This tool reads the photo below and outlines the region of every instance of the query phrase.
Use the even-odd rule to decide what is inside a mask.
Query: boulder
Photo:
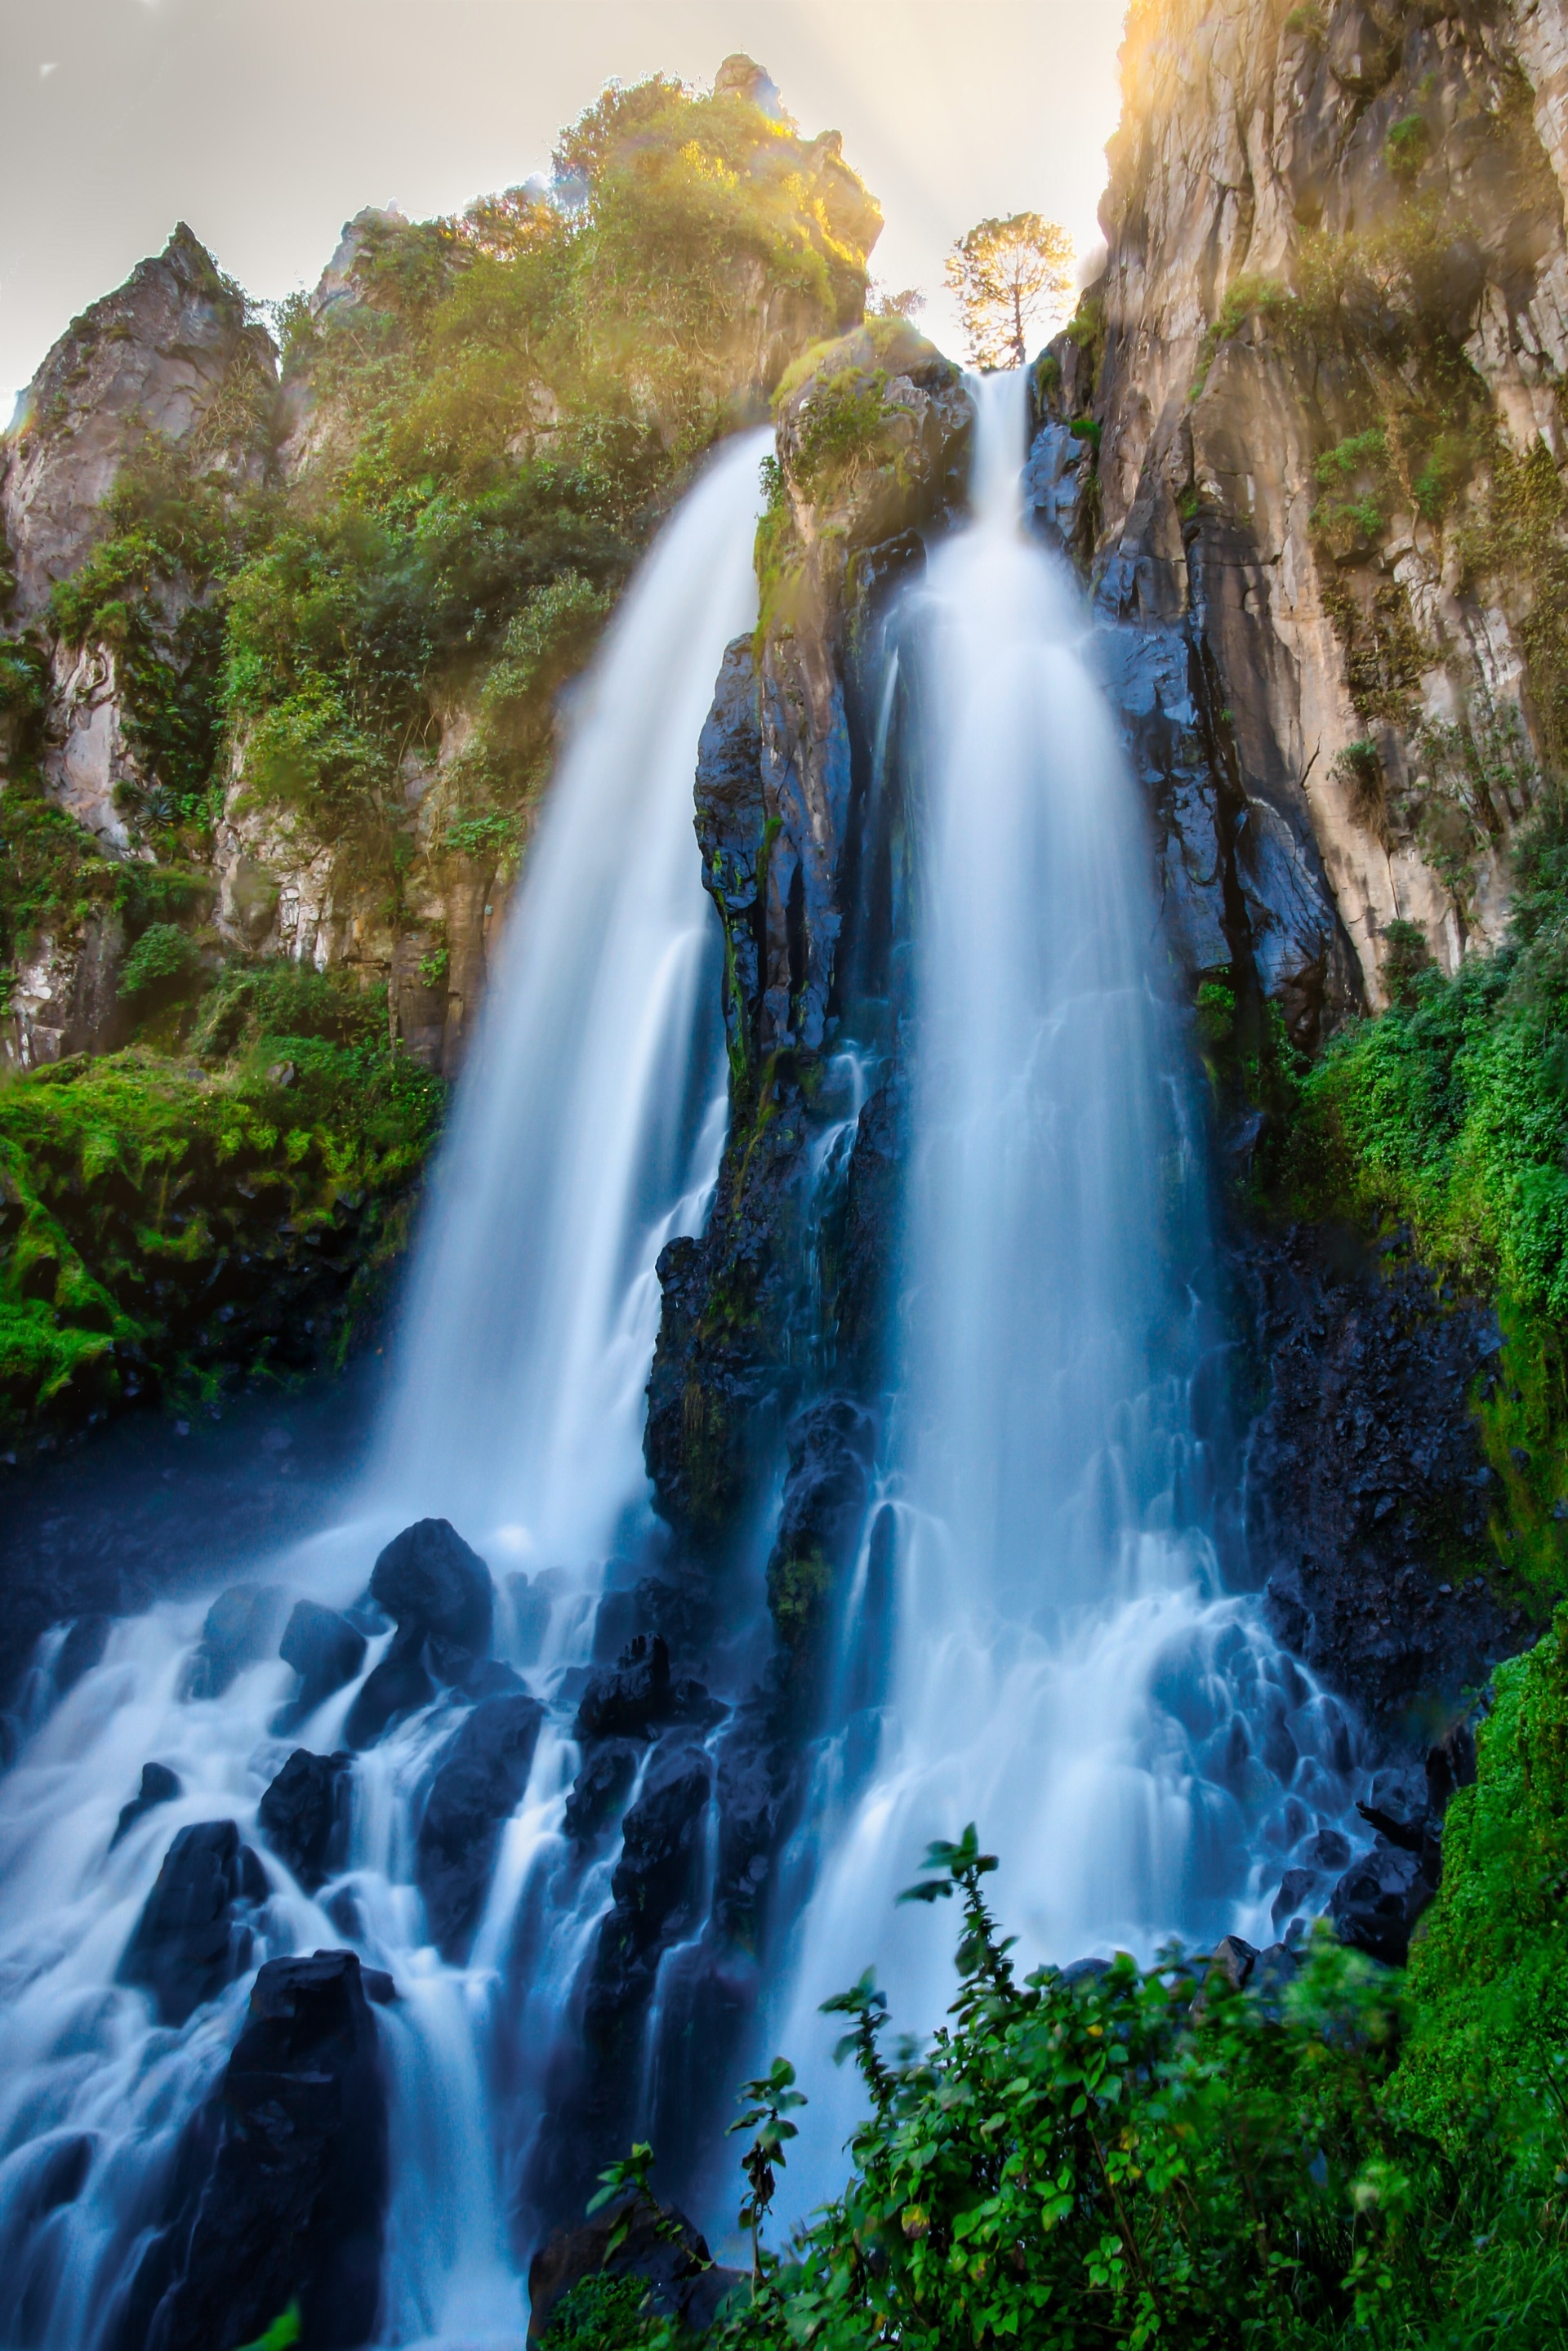
[[[362,1669],[367,1646],[366,1635],[340,1613],[308,1600],[297,1602],[279,1643],[279,1654],[302,1677],[298,1704],[302,1713],[309,1711],[354,1678]]]
[[[538,1700],[525,1694],[488,1697],[474,1708],[446,1749],[431,1788],[416,1842],[414,1875],[423,1898],[432,1939],[447,1959],[465,1958],[482,1913],[505,1823],[521,1802],[545,1711]]]
[[[649,2281],[653,2310],[693,2333],[706,2330],[730,2290],[743,2282],[745,2273],[714,2264],[706,2241],[682,2213],[643,2194],[612,2204],[573,2229],[558,2232],[531,2260],[528,2280],[530,2315],[527,2342],[531,2346],[543,2343],[555,2306],[576,2286],[591,2276],[639,2277]],[[612,2253],[610,2241],[624,2220],[626,2231]]]
[[[147,1990],[162,2025],[182,2027],[198,2007],[212,2000],[249,1963],[251,1932],[235,1920],[237,1905],[265,1899],[267,1883],[255,1855],[242,1844],[234,1821],[216,1821],[188,1825],[175,1835],[118,1968],[118,1981]]]
[[[573,1734],[580,1743],[606,1738],[650,1738],[657,1728],[674,1722],[710,1723],[721,1718],[723,1708],[696,1680],[672,1678],[668,1645],[661,1635],[638,1634],[627,1646],[612,1668],[594,1672],[581,1693]]]
[[[1329,1910],[1341,1941],[1390,1965],[1400,1966],[1406,1961],[1413,1928],[1436,1894],[1437,1876],[1427,1854],[1394,1843],[1379,1833],[1370,1852],[1354,1861],[1333,1889]]]
[[[351,2351],[371,2340],[377,2318],[388,2185],[387,2098],[377,2030],[358,1958],[345,1950],[271,1960],[258,1972],[246,2023],[217,2091],[188,2126],[174,2162],[168,2222],[143,2252],[129,2294],[120,2351],[219,2351],[256,2339],[293,2302],[298,2304],[300,2351]]]
[[[204,1621],[200,1643],[186,1667],[183,1693],[189,1699],[211,1699],[223,1695],[243,1669],[271,1654],[287,1594],[274,1586],[238,1585],[223,1592],[213,1604]]]
[[[306,1892],[314,1893],[327,1878],[340,1872],[347,1857],[352,1778],[351,1758],[343,1752],[323,1757],[300,1748],[292,1753],[260,1799],[256,1823],[270,1850],[282,1861]]]
[[[154,1761],[143,1765],[138,1794],[121,1808],[110,1845],[111,1851],[139,1821],[153,1809],[183,1794],[183,1784],[172,1769]]]
[[[602,1832],[630,1792],[643,1750],[639,1741],[616,1738],[595,1744],[585,1758],[568,1799],[562,1825],[566,1834],[580,1843],[587,1843]]]
[[[415,1626],[437,1649],[463,1651],[476,1657],[487,1655],[492,1642],[494,1592],[488,1567],[444,1520],[424,1520],[408,1528],[385,1547],[375,1562],[370,1583],[371,1597],[391,1616],[402,1633]]]
[[[350,1708],[343,1732],[346,1746],[356,1752],[375,1744],[393,1719],[429,1704],[436,1692],[424,1661],[425,1636],[416,1624],[399,1632],[386,1654],[366,1677]]]

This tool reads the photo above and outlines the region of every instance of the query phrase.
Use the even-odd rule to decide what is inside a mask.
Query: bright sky
[[[184,216],[226,271],[264,298],[315,283],[345,218],[366,204],[395,202],[413,218],[447,211],[546,166],[555,134],[614,76],[627,81],[657,68],[707,84],[726,53],[745,49],[768,68],[807,134],[835,127],[888,218],[873,266],[890,286],[922,285],[931,300],[922,323],[941,340],[955,340],[941,288],[941,257],[954,237],[983,215],[1030,208],[1066,223],[1083,254],[1097,239],[1094,215],[1116,111],[1115,65],[1124,0],[0,0],[0,414],[74,314],[113,286]]]

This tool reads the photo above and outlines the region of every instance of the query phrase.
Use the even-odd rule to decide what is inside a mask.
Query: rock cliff
[[[1076,417],[1098,446],[1093,495],[1074,520],[1102,612],[1126,623],[1129,727],[1155,791],[1194,962],[1250,957],[1301,1042],[1356,1002],[1383,1003],[1393,925],[1415,924],[1445,969],[1504,926],[1506,846],[1563,741],[1561,373],[1568,350],[1568,259],[1563,225],[1564,19],[1560,6],[1164,0],[1133,8],[1124,52],[1124,119],[1111,149],[1104,268],[1040,371],[1044,419],[1058,430]]]

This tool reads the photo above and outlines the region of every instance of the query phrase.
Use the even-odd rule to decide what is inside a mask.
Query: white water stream
[[[491,1562],[498,1584],[497,1651],[518,1626],[505,1573],[551,1569],[545,1667],[585,1656],[602,1568],[618,1538],[647,1515],[641,1420],[659,1311],[654,1260],[667,1238],[698,1228],[722,1144],[725,1100],[716,925],[702,887],[691,805],[696,746],[725,646],[756,620],[753,541],[765,433],[729,444],[687,496],[637,576],[580,694],[439,1173],[417,1272],[399,1392],[359,1510],[349,1522],[266,1571],[291,1591],[341,1607],[361,1592],[380,1543],[415,1517],[448,1516]],[[105,1656],[57,1706],[0,1783],[0,2345],[37,2351],[94,2351],[112,2335],[114,2292],[134,2265],[181,2126],[218,2077],[245,2013],[249,1971],[179,2028],[157,2025],[143,1993],[117,1984],[115,1970],[175,1831],[192,1823],[231,1818],[251,1838],[259,1797],[294,1747],[325,1754],[340,1744],[352,1687],[284,1731],[276,1719],[296,1680],[277,1656],[251,1666],[217,1698],[181,1694],[204,1608],[165,1606],[114,1627]],[[450,1968],[427,1946],[412,1873],[414,1795],[458,1714],[447,1693],[358,1760],[349,1867],[311,1901],[271,1858],[266,1902],[252,1907],[253,1959],[347,1944],[394,1977],[399,1998],[381,2013],[392,2086],[392,2185],[381,2330],[386,2345],[517,2343],[525,2318],[497,2173],[491,2040],[499,1973],[526,1888],[555,1864],[576,1750],[547,1725],[521,1808],[507,1827],[470,1965]],[[549,1927],[529,2024],[547,2040],[608,1886],[593,1871]],[[118,1814],[151,1759],[172,1768],[183,1789],[110,1850]],[[49,2165],[79,2156],[87,2168],[80,2192],[47,2210]]]
[[[900,1384],[884,1487],[899,1516],[891,1666],[870,1780],[842,1794],[838,1742],[825,1750],[803,1838],[821,1858],[770,2042],[808,2064],[816,2112],[790,2189],[799,2205],[831,2189],[860,2090],[819,2061],[830,2038],[817,2006],[876,1962],[897,2030],[930,2031],[952,1997],[951,1938],[945,1912],[894,1907],[933,1837],[956,1838],[971,1820],[1003,1863],[995,1898],[1027,1966],[1237,1929],[1270,1940],[1263,1872],[1270,1828],[1276,1853],[1344,1805],[1342,1722],[1276,1650],[1249,1600],[1222,1595],[1205,1522],[1210,1468],[1190,1428],[1190,1377],[1218,1337],[1201,1301],[1205,1250],[1201,1165],[1186,1127],[1178,1042],[1165,998],[1144,813],[1092,669],[1082,593],[1063,567],[1026,537],[1020,508],[1024,378],[981,380],[972,523],[938,550],[902,617],[899,657],[923,679],[929,789],[916,980],[916,1052]]]

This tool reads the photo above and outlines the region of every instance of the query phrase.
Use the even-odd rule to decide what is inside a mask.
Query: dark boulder
[[[243,1585],[230,1588],[219,1595],[208,1611],[200,1642],[186,1668],[183,1693],[190,1699],[209,1699],[222,1696],[243,1669],[271,1655],[287,1594],[277,1587]]]
[[[474,1708],[446,1749],[430,1791],[416,1843],[414,1876],[424,1901],[431,1938],[447,1959],[465,1957],[483,1908],[505,1823],[522,1801],[545,1709],[527,1694],[489,1697]]]
[[[837,1581],[852,1560],[867,1504],[876,1428],[869,1414],[847,1398],[830,1396],[798,1415],[788,1433],[789,1463],[778,1534],[767,1572],[768,1603],[782,1643],[797,1659],[815,1656],[825,1636]]]
[[[168,2221],[141,2257],[129,2298],[119,2351],[226,2351],[255,2339],[294,2302],[299,2306],[299,2351],[351,2351],[371,2340],[377,2318],[388,2185],[387,2104],[377,2030],[357,1956],[336,1950],[268,1961],[257,1975],[246,2023],[216,2095],[192,2118],[175,2159]]]
[[[1330,1914],[1342,1941],[1387,1964],[1400,1967],[1406,1962],[1414,1927],[1436,1894],[1437,1878],[1427,1855],[1378,1834],[1370,1852],[1354,1863],[1336,1886],[1330,1901]]]
[[[542,2344],[559,2302],[578,2284],[595,2275],[647,2279],[653,2310],[693,2333],[706,2330],[727,2295],[742,2281],[744,2273],[715,2264],[705,2241],[683,2214],[643,2194],[609,2206],[577,2227],[558,2233],[532,2258],[528,2278],[530,2316],[527,2342],[531,2346]],[[612,2253],[609,2242],[624,2220],[625,2232]]]
[[[359,1751],[374,1745],[395,1719],[430,1704],[436,1690],[424,1661],[424,1635],[417,1624],[399,1630],[386,1654],[366,1677],[350,1706],[342,1735],[348,1748]]]
[[[153,1809],[181,1796],[183,1785],[171,1768],[152,1761],[143,1765],[138,1795],[122,1806],[110,1845],[111,1851],[139,1821]]]
[[[352,1776],[351,1758],[343,1752],[323,1757],[301,1749],[292,1753],[260,1799],[256,1823],[267,1844],[307,1893],[314,1893],[328,1877],[338,1875],[347,1859]]]
[[[684,1743],[656,1751],[622,1827],[622,1854],[612,1878],[612,1907],[601,1924],[589,1999],[591,2032],[610,2028],[616,2038],[651,1988],[660,1949],[691,1929],[700,1886],[706,1817],[713,1779],[710,1758],[699,1745]]]
[[[801,1747],[774,1692],[763,1687],[746,1698],[726,1731],[717,1754],[718,1839],[713,1904],[714,1919],[732,1945],[755,1955],[761,1950],[778,1851],[797,1818],[805,1776]]]
[[[1468,1565],[1485,1552],[1491,1483],[1470,1402],[1476,1379],[1506,1360],[1492,1314],[1473,1302],[1443,1299],[1427,1270],[1408,1259],[1400,1238],[1375,1252],[1350,1231],[1302,1228],[1250,1240],[1242,1263],[1256,1309],[1255,1360],[1269,1398],[1249,1438],[1246,1472],[1248,1552],[1268,1574],[1269,1613],[1283,1643],[1372,1719],[1396,1718],[1419,1700],[1473,1686],[1529,1635],[1522,1616],[1506,1611]]]
[[[595,1744],[586,1756],[569,1795],[563,1821],[564,1834],[580,1843],[587,1843],[605,1829],[632,1790],[643,1751],[640,1743],[630,1740],[610,1740]]]
[[[176,1834],[119,1966],[118,1980],[150,1991],[162,2023],[183,2026],[198,2007],[214,1999],[248,1963],[252,1936],[234,1917],[237,1906],[266,1898],[267,1882],[256,1858],[241,1842],[235,1822],[222,1821],[191,1824]]]
[[[403,1531],[379,1554],[371,1577],[370,1594],[403,1632],[414,1625],[440,1651],[459,1651],[475,1657],[487,1656],[492,1643],[494,1592],[488,1567],[444,1520],[423,1520]]]
[[[697,1681],[673,1679],[668,1646],[663,1635],[639,1634],[628,1645],[613,1667],[594,1672],[581,1693],[573,1734],[580,1743],[609,1738],[649,1738],[660,1727],[675,1722],[708,1724],[720,1719],[723,1709]]]
[[[302,1677],[297,1704],[301,1714],[308,1712],[358,1677],[362,1668],[367,1647],[366,1635],[342,1614],[307,1599],[297,1602],[279,1644],[279,1654]]]

